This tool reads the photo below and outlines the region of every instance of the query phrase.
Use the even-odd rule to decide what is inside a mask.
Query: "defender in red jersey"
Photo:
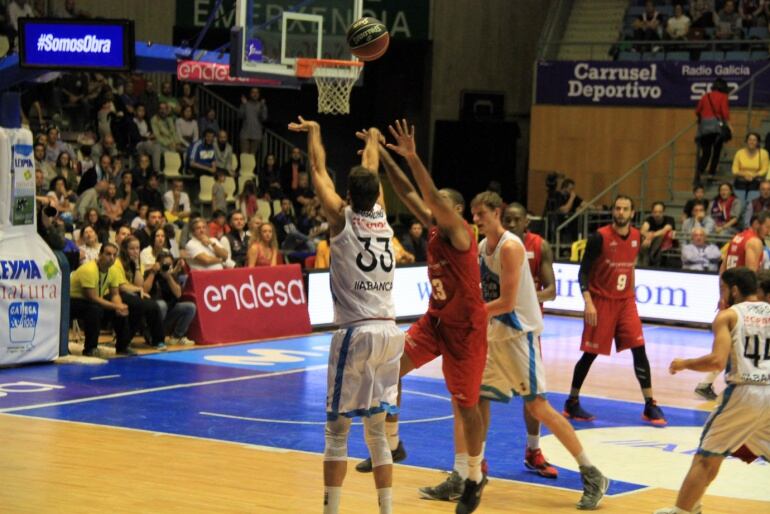
[[[504,227],[521,239],[524,245],[531,273],[535,283],[536,292],[542,313],[544,302],[555,299],[556,295],[555,277],[553,267],[553,254],[550,246],[547,241],[537,234],[528,231],[529,217],[525,207],[517,203],[512,203],[505,209],[502,220]],[[535,419],[523,404],[523,414],[527,430],[527,445],[524,462],[526,467],[535,471],[542,476],[549,478],[557,478],[558,474],[557,469],[548,463],[539,448],[540,422]]]
[[[610,355],[614,338],[617,351],[631,349],[634,363],[634,369],[645,400],[643,419],[657,425],[666,425],[665,417],[653,398],[650,367],[645,348],[641,322],[636,308],[634,280],[635,265],[641,242],[640,232],[630,224],[634,214],[633,200],[620,194],[613,203],[613,223],[603,227],[589,237],[579,272],[579,281],[585,302],[584,325],[581,348],[584,353],[575,366],[570,395],[564,406],[564,416],[579,421],[592,421],[594,416],[580,407],[579,392],[593,362],[598,354]]]
[[[416,152],[414,129],[403,120],[388,128],[397,144],[387,144],[388,148],[406,159],[419,189],[418,193],[384,147],[380,146],[380,156],[392,185],[398,196],[423,225],[430,227],[427,246],[428,274],[432,290],[427,313],[409,328],[401,364],[401,376],[441,355],[443,359],[443,373],[458,415],[462,421],[468,452],[466,456],[466,474],[454,490],[458,513],[471,513],[478,507],[486,479],[481,472],[483,423],[478,406],[482,374],[486,363],[487,344],[486,333],[486,310],[481,294],[477,244],[471,229],[462,217],[464,202],[459,192],[447,189],[438,190]],[[392,416],[385,425],[394,461],[404,460],[405,452],[398,436],[398,416]],[[368,458],[355,468],[361,472],[371,471],[371,462]],[[366,133],[358,133],[362,140]]]

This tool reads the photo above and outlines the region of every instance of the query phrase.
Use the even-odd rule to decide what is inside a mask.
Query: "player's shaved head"
[[[348,177],[348,191],[353,210],[358,211],[371,211],[379,196],[380,188],[380,183],[378,175],[374,172],[362,166],[353,167]]]

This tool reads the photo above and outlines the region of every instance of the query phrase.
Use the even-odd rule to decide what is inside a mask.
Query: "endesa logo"
[[[300,279],[286,281],[278,280],[273,282],[265,281],[255,283],[254,276],[249,276],[248,280],[238,285],[231,284],[215,285],[207,285],[203,291],[203,302],[207,310],[216,313],[226,306],[230,311],[234,306],[234,310],[256,310],[260,308],[270,309],[274,306],[284,307],[288,305],[304,305],[306,301],[303,284]]]

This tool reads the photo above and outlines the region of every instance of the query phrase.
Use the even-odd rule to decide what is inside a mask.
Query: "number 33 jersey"
[[[428,314],[449,325],[456,325],[486,324],[486,312],[480,288],[481,281],[478,263],[478,247],[472,228],[466,222],[465,227],[470,239],[470,247],[465,252],[456,249],[448,239],[442,236],[440,229],[436,226],[431,227],[428,234],[427,252],[428,266],[428,275],[431,291],[429,302]]]
[[[342,231],[330,239],[330,269],[331,289],[334,303],[335,323],[342,326],[360,321],[374,319],[395,319],[395,311],[392,299],[392,292],[395,264],[392,242],[393,232],[387,221],[385,211],[376,203],[372,210],[367,212],[354,212],[349,205],[344,209],[345,225]]]
[[[598,229],[598,233],[602,236],[602,248],[601,255],[592,263],[589,279],[589,290],[591,294],[611,299],[630,298],[635,297],[634,274],[635,263],[640,249],[641,237],[638,229],[631,227],[628,236],[624,238],[617,233],[609,224]]]
[[[726,370],[726,380],[728,384],[770,385],[770,304],[763,302],[742,302],[731,307],[737,314],[737,322],[731,333],[732,339],[732,345]]]

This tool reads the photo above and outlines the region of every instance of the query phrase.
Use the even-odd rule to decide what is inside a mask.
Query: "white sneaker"
[[[694,506],[692,511],[689,512],[676,507],[671,507],[657,510],[654,514],[702,514],[702,507],[700,502]]]
[[[168,343],[171,345],[182,345],[186,346],[195,345],[195,341],[189,339],[185,336],[177,337],[171,335],[168,339]]]

